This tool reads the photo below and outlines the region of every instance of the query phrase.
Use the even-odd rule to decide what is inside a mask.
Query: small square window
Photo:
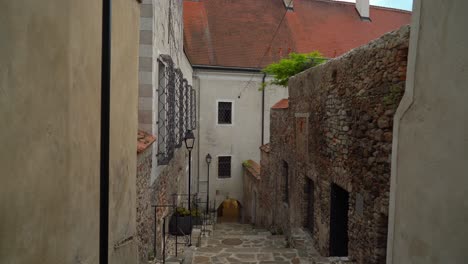
[[[218,102],[218,124],[232,124],[232,102]]]
[[[221,178],[230,178],[231,176],[231,156],[221,156],[219,157],[218,158],[218,177]]]

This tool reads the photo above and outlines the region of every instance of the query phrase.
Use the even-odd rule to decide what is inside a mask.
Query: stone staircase
[[[286,264],[292,263],[296,264],[303,263],[311,263],[307,260],[307,256],[300,256],[299,251],[289,247],[286,238],[281,235],[272,235],[269,231],[261,229],[255,229],[250,225],[231,223],[225,223],[221,224],[217,224],[211,236],[202,238],[199,247],[192,249],[191,256],[185,259],[184,263],[202,264],[207,263],[219,264],[224,263],[269,263]]]
[[[201,237],[197,247],[193,247],[188,250],[183,263],[188,264],[222,264],[226,263],[273,264],[353,264],[347,257],[321,257],[313,246],[310,235],[301,229],[294,230],[289,242],[284,235],[272,235],[268,230],[255,228],[250,225],[233,223],[224,223],[222,224],[217,224],[209,237]]]

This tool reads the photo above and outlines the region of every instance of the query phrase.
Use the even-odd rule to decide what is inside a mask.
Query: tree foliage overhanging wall
[[[279,85],[287,87],[289,79],[293,76],[309,68],[313,67],[322,63],[326,61],[327,59],[323,57],[321,53],[317,51],[312,51],[314,52],[302,54],[296,53],[290,53],[287,58],[283,59],[276,63],[273,63],[269,65],[262,70],[263,72],[273,76],[274,78],[271,84]]]

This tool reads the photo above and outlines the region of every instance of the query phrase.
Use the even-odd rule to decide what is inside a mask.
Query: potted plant
[[[203,222],[202,221],[201,215],[202,215],[200,210],[197,207],[196,209],[192,209],[191,215],[192,217],[192,221],[193,225],[202,225]]]
[[[169,232],[171,235],[180,236],[187,235],[191,234],[193,226],[191,214],[189,210],[183,207],[177,207],[175,212],[171,217],[169,224]]]

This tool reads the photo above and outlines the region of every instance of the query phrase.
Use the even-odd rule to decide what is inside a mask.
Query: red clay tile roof
[[[261,146],[260,145],[260,150],[266,153],[269,153],[271,149],[270,144],[268,143],[266,144],[265,144]]]
[[[289,103],[288,99],[282,99],[279,101],[270,108],[272,109],[287,109],[289,107]]]
[[[137,146],[137,152],[138,154],[142,152],[149,147],[153,143],[156,141],[156,137],[150,134],[140,130],[138,131]]]
[[[194,1],[184,0],[184,33],[185,49],[192,64],[217,66],[258,68],[259,63],[265,52],[278,25],[286,10],[282,0],[237,0],[233,1],[205,0]],[[261,68],[286,56],[291,52],[305,53],[317,50],[327,57],[336,57],[352,49],[362,45],[388,32],[410,23],[411,13],[406,11],[371,6],[370,15],[372,22],[362,21],[355,9],[355,4],[351,3],[323,0],[294,0],[294,11],[287,14],[270,49],[261,64]]]
[[[247,161],[243,163],[243,167],[252,175],[257,179],[260,179],[260,169],[261,169],[260,165],[256,162],[252,160],[247,160]],[[247,164],[249,165],[246,165]]]

